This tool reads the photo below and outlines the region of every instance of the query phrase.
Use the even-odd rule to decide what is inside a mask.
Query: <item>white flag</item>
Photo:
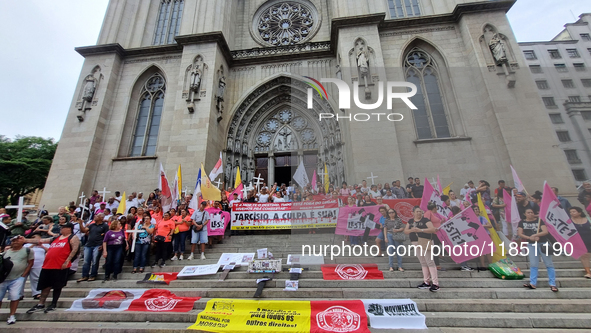
[[[520,192],[525,192],[525,188],[522,183],[515,170],[511,165],[512,176],[513,176],[515,186],[518,190]]]
[[[177,207],[177,199],[179,196],[179,190],[180,190],[178,186],[178,173],[175,177],[175,180],[171,189],[171,196],[172,200],[171,204],[171,208],[176,209]]]
[[[218,161],[212,170],[209,175],[209,179],[213,182],[216,178],[218,175],[222,174],[223,170],[222,153],[221,151],[220,153],[220,157]]]
[[[298,184],[302,188],[309,184],[309,180],[304,166],[303,161],[301,161],[293,177],[293,178]]]

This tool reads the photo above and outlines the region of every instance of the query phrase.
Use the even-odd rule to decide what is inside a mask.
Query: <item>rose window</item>
[[[282,2],[276,3],[263,10],[257,20],[256,30],[260,36],[263,42],[275,46],[281,46],[297,44],[306,40],[314,34],[318,24],[315,19],[314,11],[306,5],[299,3],[291,2]]]

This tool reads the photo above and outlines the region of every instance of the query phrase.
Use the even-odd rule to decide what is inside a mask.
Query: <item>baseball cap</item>
[[[20,235],[16,235],[10,238],[11,241],[21,237],[25,238],[23,237],[25,236]]]
[[[525,196],[527,195],[523,192],[517,192],[516,195]]]
[[[74,225],[72,223],[68,222],[61,226],[61,228],[68,228],[73,229],[74,227]]]

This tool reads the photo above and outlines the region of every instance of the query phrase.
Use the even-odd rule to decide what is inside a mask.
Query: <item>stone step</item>
[[[170,286],[154,283],[143,283],[139,284],[134,280],[98,281],[75,283],[69,283],[70,287],[91,289],[104,288],[207,288],[215,289],[238,288],[256,288],[256,279],[266,275],[254,275],[250,279],[231,279],[223,281],[207,280],[177,280],[170,282]],[[300,279],[299,288],[379,288],[412,288],[422,283],[422,278],[390,278],[382,280],[334,280],[312,279]],[[522,288],[524,281],[520,280],[504,280],[491,278],[451,279],[441,278],[439,283],[441,288]],[[588,288],[591,295],[591,280],[580,278],[559,278],[556,285],[560,288]],[[266,283],[266,288],[284,288],[286,279],[275,279]],[[543,288],[548,287],[548,279],[539,278],[537,286]]]
[[[492,310],[496,312],[510,312],[527,313],[536,312],[540,313],[544,312],[553,313],[559,312],[564,313],[591,313],[591,299],[537,299],[533,303],[531,299],[521,299],[517,300],[505,299],[464,299],[460,300],[434,299],[420,299],[416,301],[418,307],[421,312],[484,312]],[[77,298],[65,297],[61,297],[58,303],[58,308],[68,309]],[[38,301],[28,298],[19,302],[19,309],[27,310],[38,303]],[[199,310],[205,309],[206,303],[211,298],[203,298],[195,302],[194,309]],[[4,302],[1,308],[9,308],[9,302]],[[288,299],[271,299],[265,298],[265,300],[290,300]],[[326,300],[324,299],[307,299],[310,300]]]
[[[339,299],[408,298],[415,300],[422,299],[447,299],[454,300],[461,299],[528,299],[534,300],[541,299],[591,299],[591,288],[561,288],[559,292],[555,293],[543,286],[545,282],[540,281],[538,290],[530,290],[522,287],[514,288],[507,287],[475,288],[459,288],[445,287],[445,280],[440,291],[436,292],[414,288],[359,288],[355,287],[335,288],[302,288],[295,292],[289,291],[283,291],[283,286],[279,288],[265,288],[262,295],[263,298],[280,298],[301,299],[316,298]],[[257,287],[246,288],[172,288],[165,285],[135,285],[137,289],[144,289],[156,288],[167,289],[179,296],[192,297],[225,298],[238,298],[251,299]],[[91,288],[81,288],[63,288],[61,297],[85,298]],[[116,286],[106,283],[100,287],[112,288]],[[25,290],[25,297],[30,297],[30,290]]]
[[[501,328],[533,328],[588,329],[591,325],[591,314],[555,313],[522,313],[490,312],[425,312],[426,322],[428,327]],[[50,314],[38,313],[30,314],[20,313],[16,314],[17,321],[42,322],[59,322],[66,327],[71,327],[71,323],[82,322],[94,325],[98,322],[107,322],[116,323],[123,322],[141,324],[166,323],[167,327],[172,328],[182,329],[181,322],[188,326],[195,322],[199,310],[192,310],[186,313],[158,313],[136,312],[111,312],[106,317],[104,312],[68,312],[58,309]],[[8,309],[0,309],[0,320],[6,320],[8,316]],[[173,326],[168,324],[179,324]]]

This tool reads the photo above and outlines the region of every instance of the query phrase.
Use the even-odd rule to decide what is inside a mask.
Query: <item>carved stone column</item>
[[[275,164],[274,155],[273,153],[269,153],[268,158],[268,180],[267,185],[270,187],[274,182]]]

